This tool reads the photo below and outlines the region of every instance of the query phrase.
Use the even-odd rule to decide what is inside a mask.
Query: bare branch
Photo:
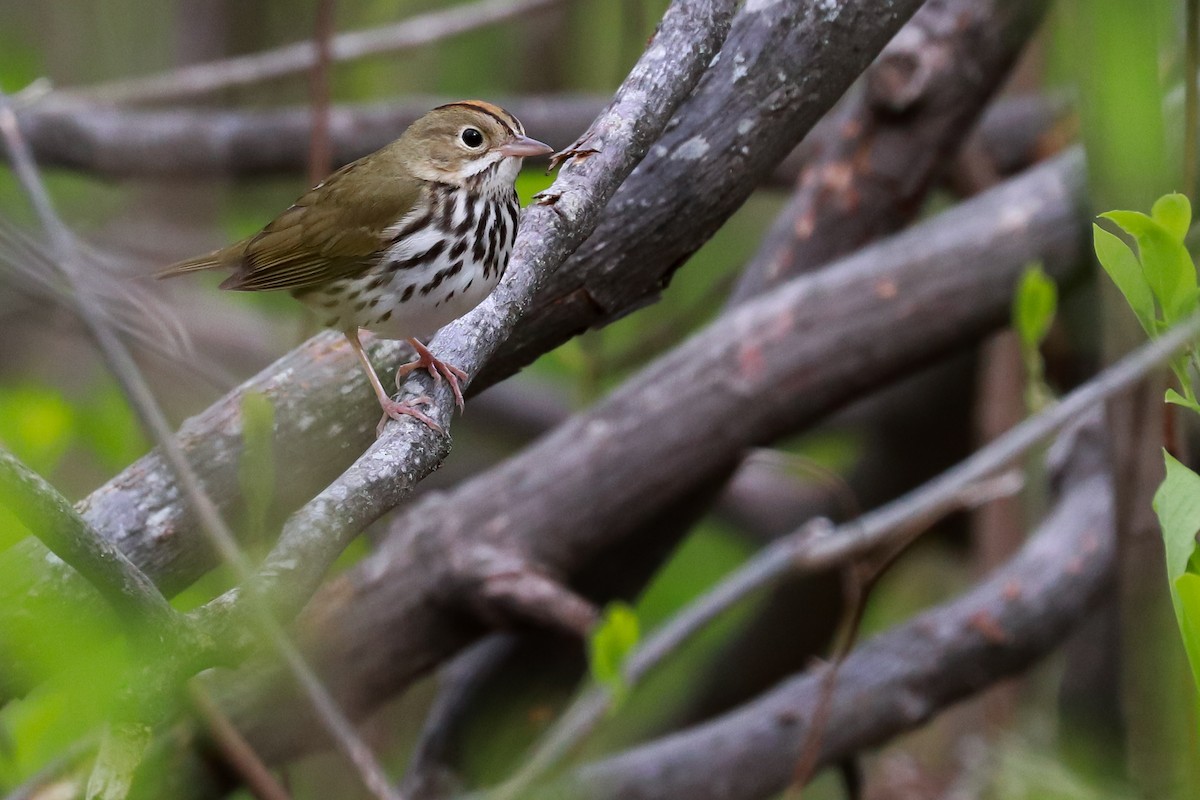
[[[20,125],[40,163],[76,169],[111,178],[248,176],[270,173],[302,174],[307,160],[312,112],[307,108],[239,110],[177,108],[158,110],[115,108],[85,102],[36,103],[18,110]],[[332,106],[330,113],[330,132],[334,163],[341,165],[378,149],[397,138],[406,127],[431,108],[456,99],[438,96],[406,96],[403,100],[389,103]],[[500,98],[496,101],[520,118],[528,131],[558,148],[567,146],[605,107],[608,97],[547,95]]]
[[[221,710],[202,689],[193,683],[189,685],[189,695],[193,706],[226,759],[237,772],[253,796],[259,800],[290,800],[289,795]]]
[[[447,796],[458,787],[458,782],[451,769],[452,739],[456,730],[470,711],[480,686],[499,668],[514,651],[517,639],[514,633],[498,633],[490,635],[459,655],[442,669],[438,677],[438,693],[422,727],[421,734],[406,770],[402,787],[411,800],[431,800]]]
[[[318,4],[313,41],[315,57],[309,72],[309,85],[312,127],[310,137],[310,149],[308,165],[308,185],[316,185],[328,175],[332,167],[332,149],[329,131],[331,92],[329,75],[332,56],[332,41],[335,29],[336,0],[319,0]]]
[[[815,520],[773,544],[680,612],[631,654],[622,673],[631,687],[698,631],[749,594],[797,572],[813,572],[861,558],[881,549],[897,552],[935,523],[953,512],[969,509],[989,500],[997,488],[996,479],[1018,459],[1069,424],[1138,383],[1200,337],[1199,314],[1110,367],[1047,410],[1024,421],[979,450],[961,464],[914,491],[854,521],[835,527],[826,520]],[[497,791],[498,800],[515,799],[583,740],[610,709],[613,697],[609,688],[598,685],[574,702],[517,774]]]
[[[307,108],[229,110],[180,108],[149,110],[110,107],[86,102],[32,103],[17,110],[21,127],[40,164],[79,170],[108,178],[169,177],[205,178],[302,172],[306,162],[311,116]],[[1001,99],[984,116],[980,133],[992,161],[1006,177],[1055,152],[1046,137],[1068,106],[1062,98],[1032,95]],[[407,96],[402,101],[374,104],[339,105],[331,108],[330,128],[334,162],[339,166],[378,149],[393,140],[422,113],[455,98]],[[559,149],[569,145],[604,108],[608,97],[584,95],[527,95],[496,100],[522,120],[528,130]],[[774,185],[791,187],[814,148],[801,144],[767,176]]]
[[[303,42],[247,56],[188,66],[167,73],[69,90],[68,94],[115,104],[140,104],[193,99],[231,88],[261,83],[307,72],[317,60],[312,42]],[[332,61],[342,63],[386,53],[394,53],[427,45],[463,33],[551,7],[563,0],[477,0],[374,29],[339,34],[332,41]]]
[[[164,639],[184,633],[183,618],[173,610],[153,582],[113,544],[96,532],[52,486],[5,450],[0,449],[0,498],[17,519],[52,552],[78,572],[105,598],[127,625],[148,632],[158,632]]]
[[[1111,583],[1114,554],[1111,480],[1105,468],[1104,442],[1097,416],[1070,436],[1075,440],[1059,473],[1063,488],[1058,504],[1015,558],[967,595],[861,644],[840,666],[817,765],[828,765],[918,725],[952,703],[1022,669],[1060,645],[1068,632],[1089,614],[1096,596]],[[697,800],[757,799],[775,796],[789,781],[823,693],[827,665],[791,679],[745,706],[710,722],[580,769],[538,796],[548,797],[586,796],[591,800],[662,800],[681,797]]]
[[[1007,76],[1011,66],[1046,12],[1047,0],[929,0],[885,49],[867,72],[860,91],[815,129],[804,145],[813,155],[802,169],[797,189],[740,279],[732,301],[737,302],[800,273],[808,271],[904,226],[920,211],[921,202]]]

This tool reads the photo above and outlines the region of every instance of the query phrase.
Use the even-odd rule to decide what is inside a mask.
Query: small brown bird
[[[494,289],[506,269],[518,226],[519,206],[514,184],[524,158],[549,154],[553,148],[526,136],[522,125],[511,113],[484,101],[470,100],[437,107],[414,122],[397,141],[336,171],[255,235],[209,254],[177,263],[159,274],[159,278],[216,268],[234,270],[220,288],[245,291],[287,290],[317,312],[323,324],[342,331],[361,361],[386,417],[414,416],[436,430],[440,427],[417,407],[430,399],[398,403],[388,395],[360,345],[360,327],[387,338],[408,340],[419,357],[397,369],[396,384],[413,369],[426,368],[435,380],[447,379],[461,411],[463,402],[459,380],[467,377],[463,371],[434,357],[420,341],[476,306]]]

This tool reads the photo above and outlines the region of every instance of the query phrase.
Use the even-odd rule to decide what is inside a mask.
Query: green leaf
[[[1155,203],[1152,209],[1152,218],[1167,230],[1178,242],[1182,243],[1189,229],[1191,221],[1191,209],[1189,200],[1185,195],[1177,193],[1163,195]]]
[[[240,487],[246,507],[251,536],[256,538],[265,532],[268,515],[273,500],[275,483],[275,472],[273,446],[274,420],[274,408],[267,395],[257,392],[247,392],[241,401],[243,445],[238,474]]]
[[[1172,584],[1186,571],[1189,560],[1197,545],[1196,535],[1200,528],[1200,476],[1185,466],[1164,450],[1166,477],[1154,495],[1153,507],[1157,515],[1164,538],[1168,577]]]
[[[1026,269],[1019,283],[1014,299],[1013,322],[1025,351],[1036,351],[1044,339],[1055,316],[1057,303],[1057,289],[1052,279],[1047,276],[1040,265],[1033,265]]]
[[[1117,236],[1094,224],[1093,228],[1095,252],[1102,266],[1124,297],[1148,336],[1154,336],[1156,332],[1156,311],[1152,292],[1138,260],[1127,244]]]
[[[1196,686],[1200,690],[1200,575],[1187,572],[1174,581],[1172,595],[1181,611],[1179,621],[1186,652]]]
[[[1165,402],[1187,408],[1200,414],[1200,404],[1181,395],[1174,388],[1167,388],[1165,395]]]
[[[1143,273],[1162,310],[1164,321],[1169,325],[1190,315],[1197,308],[1197,279],[1195,267],[1188,252],[1169,230],[1144,213],[1127,211],[1113,211],[1100,215],[1113,221],[1137,240]]]
[[[619,601],[608,604],[602,619],[591,634],[589,650],[589,664],[592,677],[599,683],[609,687],[618,701],[623,697],[627,690],[623,672],[623,666],[626,658],[639,640],[639,622],[635,611],[625,603]]]

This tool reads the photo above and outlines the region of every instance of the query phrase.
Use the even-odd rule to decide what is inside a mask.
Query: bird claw
[[[416,407],[422,405],[429,406],[434,401],[428,396],[421,396],[412,400],[404,401],[398,401],[390,400],[382,406],[384,413],[379,422],[376,430],[377,438],[381,437],[389,419],[398,421],[407,416],[421,421],[437,433],[443,433],[442,427],[430,417]]]
[[[418,369],[426,369],[435,383],[445,378],[453,393],[456,404],[460,412],[465,411],[465,400],[459,383],[468,379],[468,374],[463,370],[425,353],[419,352],[418,358],[397,368],[395,381],[397,390],[401,390],[403,380],[409,374]]]
[[[598,148],[589,146],[585,143],[590,141],[593,134],[589,131],[572,145],[550,156],[548,172],[555,170],[566,161],[572,159],[583,160],[602,151]]]

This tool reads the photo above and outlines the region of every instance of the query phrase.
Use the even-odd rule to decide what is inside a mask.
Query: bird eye
[[[462,141],[470,148],[477,148],[483,144],[484,138],[482,134],[478,129],[471,127],[467,127],[462,131],[461,136]]]

